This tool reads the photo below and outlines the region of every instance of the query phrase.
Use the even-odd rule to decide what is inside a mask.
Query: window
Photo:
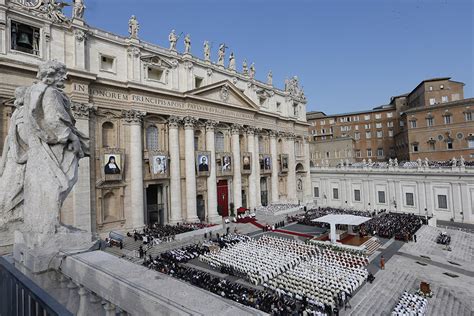
[[[329,122],[329,124],[334,124],[335,123],[334,119],[330,119]]]
[[[40,48],[40,29],[24,24],[18,22],[12,21],[11,24],[11,49],[13,50],[20,51],[25,53],[34,55],[39,56]]]
[[[390,112],[386,114],[387,119],[388,118],[392,118],[393,116],[393,112]]]
[[[321,120],[320,123],[320,125],[325,125],[326,124],[325,120]]]
[[[366,133],[366,138],[369,139],[371,138],[371,133],[372,132],[368,131]]]
[[[377,151],[377,156],[379,157],[383,157],[384,156],[384,152],[382,148],[378,148]]]
[[[201,87],[203,82],[203,78],[196,76],[195,77],[195,88],[197,88]]]
[[[394,126],[393,121],[389,121],[388,123],[387,121],[387,127],[393,127]]]
[[[382,123],[376,123],[376,128],[382,128]]]
[[[353,134],[355,135],[354,136],[355,140],[360,140],[360,134],[361,133],[357,132]]]
[[[426,119],[426,124],[428,127],[432,127],[434,124],[434,118],[430,117]]]
[[[447,140],[446,145],[447,143],[447,149],[453,149],[453,143],[451,139]]]
[[[464,113],[465,115],[465,120],[468,121],[472,121],[473,119],[473,117],[472,112],[468,112]]]
[[[314,196],[315,198],[319,198],[319,187],[314,187]]]
[[[353,119],[354,122],[358,122],[359,120],[359,116],[354,116]]]
[[[330,158],[330,152],[326,152],[326,158]]]
[[[431,105],[435,105],[436,103],[436,99],[434,98],[430,98],[429,101],[430,106]]]
[[[115,58],[113,57],[101,55],[101,59],[100,68],[102,71],[113,72],[115,72]]]
[[[458,93],[454,94],[451,95],[451,100],[454,101],[458,101],[460,98],[460,94]]]
[[[378,138],[383,138],[383,131],[380,130],[376,132],[377,139]]]
[[[333,188],[333,199],[337,200],[338,198],[339,200],[338,193],[338,188]]]
[[[381,119],[381,116],[383,115],[379,114],[375,114],[375,119]]]
[[[360,194],[360,190],[356,189],[355,191],[354,189],[354,200],[357,201],[361,201]]]
[[[364,118],[366,121],[369,120],[370,120],[371,116],[369,115],[365,115]]]
[[[433,86],[429,86],[429,91],[433,91]]]
[[[195,136],[194,139],[194,150],[197,151],[199,150],[199,136]]]
[[[146,130],[146,146],[147,150],[158,150],[159,148],[158,128],[155,126],[148,126]]]
[[[435,151],[436,147],[435,149],[435,142],[429,142],[429,148],[431,151]]]
[[[369,124],[365,124],[365,129],[370,129],[371,127],[371,125]]]
[[[277,112],[281,113],[281,103],[279,102],[277,102],[276,105]]]
[[[356,157],[359,158],[361,157],[361,151],[360,150],[356,150],[355,153]]]
[[[468,148],[472,149],[473,147],[474,149],[474,139],[469,139],[468,142]]]
[[[215,135],[215,151],[218,152],[223,152],[225,151],[224,144],[224,135],[222,132],[218,131]]]
[[[442,103],[444,103],[448,102],[448,96],[442,96]]]
[[[411,120],[410,123],[410,127],[412,128],[416,128],[417,126],[417,121],[415,120]]]
[[[452,122],[452,120],[451,115],[445,115],[444,118],[444,123],[447,124],[451,124]]]
[[[359,130],[359,125],[355,125],[354,128],[355,130]]]
[[[406,193],[406,205],[409,206],[414,206],[414,194],[412,193]]]
[[[385,191],[378,191],[378,203],[384,204],[385,202],[386,204],[385,197]]]
[[[393,130],[389,129],[391,130],[388,130],[388,135],[389,137],[393,137],[394,133],[393,135]]]
[[[413,145],[412,143],[412,151],[414,152],[418,152],[419,150],[418,143],[414,143]]]
[[[371,157],[372,155],[372,150],[371,149],[367,149],[367,157]]]
[[[296,103],[294,103],[293,106],[293,114],[294,116],[298,116],[299,114],[298,110],[299,110],[298,104]]]
[[[438,204],[438,208],[441,209],[445,209],[449,208],[447,206],[447,196],[445,195],[437,195]]]

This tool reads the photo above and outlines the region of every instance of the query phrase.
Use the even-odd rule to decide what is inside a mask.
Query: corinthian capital
[[[168,119],[168,124],[170,128],[178,128],[181,121],[181,120],[182,119],[177,116],[170,116]]]
[[[231,132],[233,135],[240,134],[241,129],[242,131],[242,126],[238,124],[232,124],[231,128]]]
[[[278,136],[279,132],[274,130],[269,130],[269,136],[273,138],[276,138]]]
[[[89,118],[90,114],[95,110],[94,106],[90,104],[86,104],[74,103],[74,101],[71,105],[71,110],[75,118]]]
[[[205,125],[206,127],[206,131],[213,131],[219,122],[214,120],[210,120],[206,121]]]
[[[197,119],[193,117],[189,116],[183,118],[183,121],[185,129],[189,129],[194,128],[195,125],[197,121]]]
[[[296,134],[291,132],[289,132],[285,134],[286,139],[289,140],[294,140],[296,138]]]
[[[143,119],[146,114],[146,112],[139,111],[137,110],[132,109],[130,110],[123,110],[122,113],[122,118],[124,118],[126,122],[136,124],[141,124],[141,123]]]

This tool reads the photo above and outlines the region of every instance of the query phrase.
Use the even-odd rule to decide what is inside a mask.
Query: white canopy
[[[314,222],[321,222],[328,223],[332,225],[339,224],[346,225],[350,225],[357,226],[371,219],[372,218],[366,217],[346,214],[329,214],[316,219],[311,220]]]

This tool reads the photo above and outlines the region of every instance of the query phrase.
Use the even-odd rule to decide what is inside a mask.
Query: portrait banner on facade
[[[287,154],[281,154],[280,157],[280,172],[284,173],[288,172],[288,165],[289,155]]]
[[[101,154],[102,178],[105,181],[119,181],[123,179],[123,175],[124,171],[123,169],[124,163],[124,158],[125,156],[122,149],[107,149]]]
[[[216,166],[218,169],[218,175],[232,175],[233,173],[233,158],[232,153],[226,152],[219,152],[221,153],[216,153]]]
[[[260,155],[260,168],[261,173],[271,173],[271,165],[272,161],[271,160],[271,156],[269,155],[263,154],[265,155]]]
[[[196,152],[196,165],[197,175],[200,176],[209,176],[211,166],[210,165],[210,152],[208,151],[200,151]]]
[[[149,153],[149,159],[150,173],[152,178],[165,178],[169,176],[168,171],[168,154],[165,152],[153,151]]]
[[[250,153],[243,153],[241,159],[241,172],[244,174],[250,174],[252,171],[252,154]]]

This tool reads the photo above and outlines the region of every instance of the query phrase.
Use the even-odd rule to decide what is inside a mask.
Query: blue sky
[[[269,70],[273,71],[275,85],[282,88],[286,77],[298,75],[308,97],[308,110],[321,110],[328,114],[369,109],[389,102],[389,97],[411,91],[421,80],[434,77],[451,76],[455,80],[465,82],[465,97],[474,97],[473,36],[474,4],[470,0],[242,0],[85,0],[87,22],[93,26],[127,36],[127,26],[130,15],[136,15],[141,26],[139,35],[142,40],[168,47],[167,37],[171,29],[176,29],[177,33],[191,33],[193,54],[202,58],[202,44],[205,39],[213,43],[212,58],[217,60],[217,46],[223,41],[235,55],[239,70],[244,57],[250,63],[255,62],[257,79],[264,81]],[[182,51],[184,46],[181,39],[177,49]]]

